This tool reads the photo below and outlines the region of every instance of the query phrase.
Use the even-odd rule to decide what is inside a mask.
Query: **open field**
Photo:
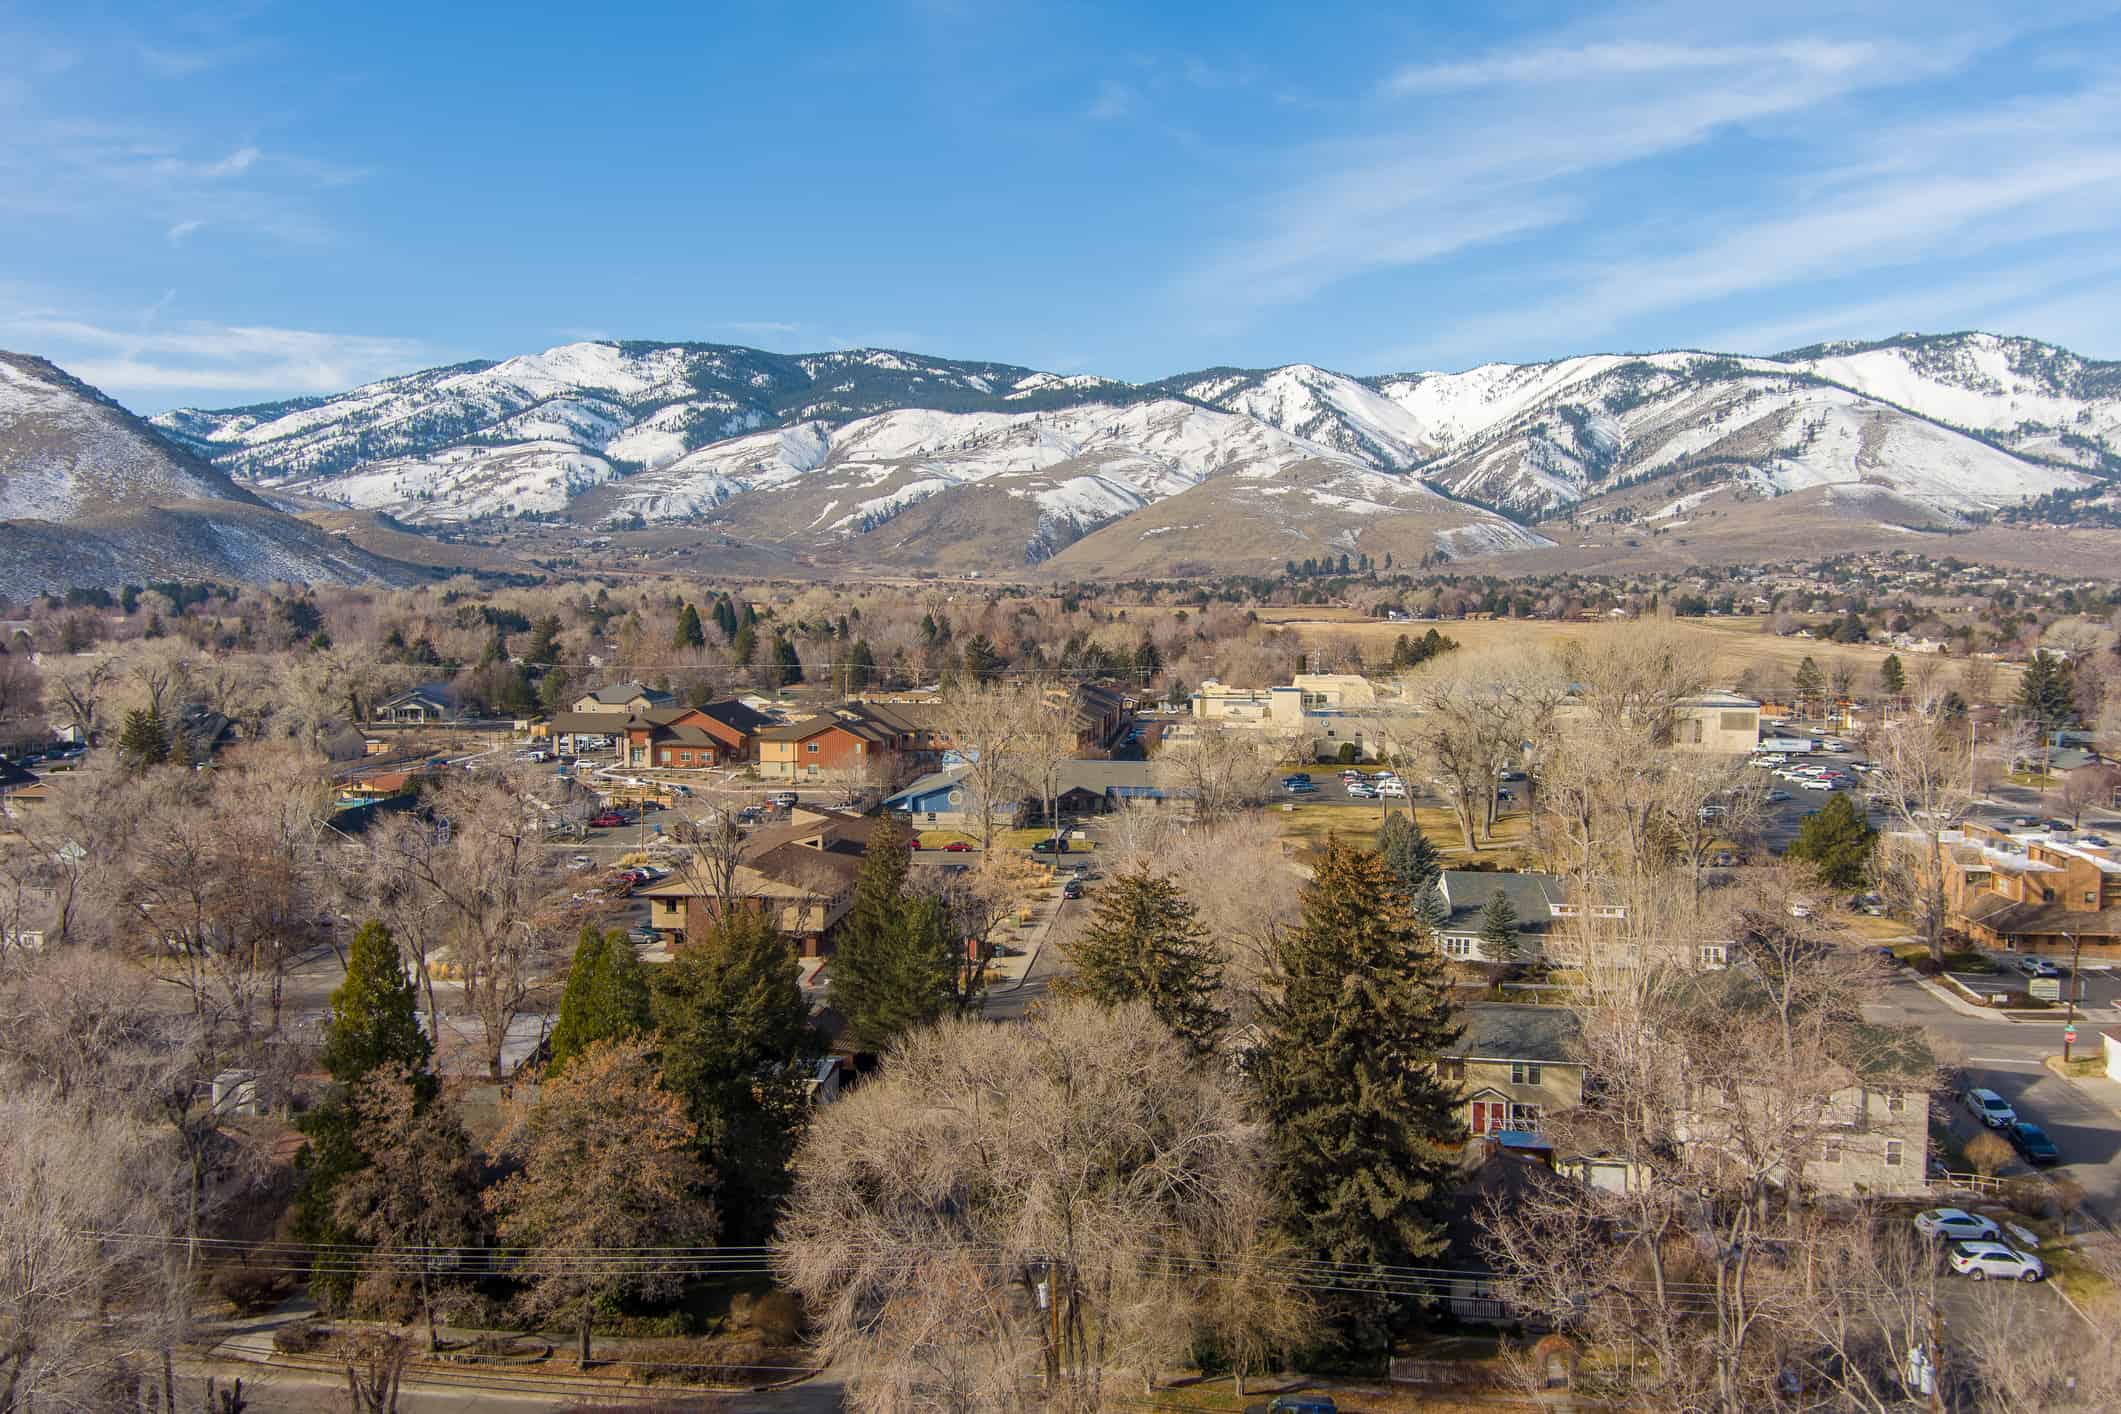
[[[1356,641],[1370,658],[1372,648],[1386,649],[1402,634],[1417,638],[1432,628],[1469,649],[1522,645],[1552,646],[1571,639],[1592,647],[1642,632],[1645,622],[1587,623],[1507,619],[1468,619],[1451,621],[1387,622],[1371,619],[1356,610],[1305,606],[1258,610],[1260,622],[1287,627],[1312,642]],[[1892,650],[1883,646],[1838,644],[1824,640],[1781,637],[1768,632],[1762,617],[1657,620],[1658,625],[1711,644],[1716,679],[1728,685],[1750,668],[1776,679],[1789,677],[1807,655],[1829,674],[1837,663],[1845,663],[1856,673],[1859,690],[1875,687],[1878,667]],[[2010,686],[2011,670],[1998,667],[1999,690]],[[1911,669],[1919,655],[1901,654],[1903,663]],[[1957,672],[1957,660],[1948,660],[1948,672]]]
[[[1306,852],[1321,850],[1329,840],[1373,848],[1381,822],[1381,811],[1371,803],[1353,804],[1292,804],[1268,806],[1268,816],[1279,824],[1285,837],[1300,842]],[[1507,815],[1498,822],[1495,837],[1470,855],[1463,848],[1456,819],[1446,808],[1419,806],[1413,811],[1417,825],[1439,848],[1450,867],[1461,868],[1487,862],[1504,869],[1526,867],[1529,818],[1521,812]]]

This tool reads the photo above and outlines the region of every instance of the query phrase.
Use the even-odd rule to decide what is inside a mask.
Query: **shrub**
[[[273,1348],[278,1352],[286,1354],[306,1354],[318,1351],[327,1344],[331,1333],[328,1324],[312,1319],[306,1319],[283,1326],[274,1332],[272,1339]]]
[[[1976,1172],[1984,1176],[1992,1176],[2012,1161],[2013,1151],[2009,1144],[1993,1132],[1984,1131],[1969,1141],[1964,1150],[1966,1159]]]
[[[244,1266],[222,1268],[214,1277],[213,1288],[220,1297],[230,1303],[239,1315],[254,1315],[269,1310],[283,1299],[291,1288],[292,1282],[288,1274]]]

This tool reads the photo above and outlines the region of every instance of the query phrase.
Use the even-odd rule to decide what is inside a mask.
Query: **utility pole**
[[[2070,1059],[2070,1050],[2075,1037],[2075,1010],[2081,991],[2081,971],[2079,964],[2081,953],[2081,934],[2072,931],[2072,961],[2063,1045],[2063,1060],[2066,1066]]]

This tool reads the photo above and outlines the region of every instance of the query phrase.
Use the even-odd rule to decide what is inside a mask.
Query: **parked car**
[[[970,842],[960,839],[946,842],[941,848],[947,852],[970,852],[974,847]]]
[[[1913,1221],[1916,1231],[1923,1236],[1964,1242],[1969,1241],[1994,1240],[2000,1236],[2000,1229],[1993,1220],[1975,1215],[1958,1208],[1935,1208],[1917,1214]]]
[[[2029,978],[2055,978],[2061,975],[2059,969],[2053,964],[2042,958],[2034,956],[2022,956],[2013,960],[2013,967],[2019,972]]]
[[[622,827],[629,822],[625,815],[617,811],[605,810],[591,817],[589,824],[595,828],[613,828]]]
[[[1080,899],[1083,895],[1084,887],[1080,879],[1070,878],[1062,885],[1062,897],[1066,899]]]
[[[2040,1126],[2023,1120],[2015,1120],[2003,1128],[2004,1137],[2027,1163],[2037,1166],[2048,1166],[2061,1162],[2059,1151]]]
[[[1407,798],[1408,792],[1404,784],[1397,780],[1388,780],[1377,786],[1377,794],[1382,797],[1393,799],[1402,799]]]
[[[1067,849],[1067,841],[1063,838],[1046,838],[1034,842],[1030,847],[1033,854],[1052,854],[1065,853]]]
[[[627,932],[628,941],[637,946],[653,946],[661,940],[661,936],[655,929],[644,926],[636,926]]]
[[[1765,802],[1771,804],[1787,802],[1795,798],[1791,792],[1778,788],[1767,791],[1764,797]]]
[[[593,857],[586,854],[578,854],[571,857],[570,864],[573,868],[581,869],[594,867],[596,862]]]
[[[799,797],[796,791],[777,791],[772,793],[767,797],[768,803],[778,809],[790,809],[799,803]]]
[[[2016,1121],[2017,1117],[2012,1106],[1992,1089],[1974,1087],[1966,1090],[1962,1096],[1962,1101],[1971,1112],[1991,1128],[2002,1128]]]
[[[2045,1269],[2039,1259],[1996,1241],[1962,1241],[1954,1245],[1949,1260],[1953,1270],[1978,1282],[1992,1277],[2036,1283],[2045,1277]]]

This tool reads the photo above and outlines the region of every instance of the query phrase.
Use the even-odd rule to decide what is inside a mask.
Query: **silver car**
[[[1962,1241],[1953,1247],[1949,1260],[1953,1270],[1975,1281],[1982,1281],[1992,1277],[2027,1282],[2037,1282],[2045,1277],[2044,1266],[2039,1259],[1996,1241]]]

